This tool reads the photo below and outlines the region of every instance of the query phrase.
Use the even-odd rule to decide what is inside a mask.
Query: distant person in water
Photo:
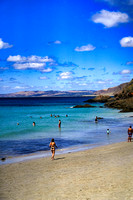
[[[131,142],[133,130],[131,126],[128,128],[128,142]]]
[[[95,122],[98,122],[98,119],[96,115]]]
[[[109,135],[110,131],[111,130],[107,129],[107,135]]]
[[[35,122],[33,122],[33,126],[35,126]]]
[[[59,148],[55,145],[57,144],[55,143],[53,138],[52,137],[50,144],[49,145],[51,148],[52,155],[51,159],[54,160],[55,152],[55,148]]]
[[[59,120],[59,124],[58,125],[60,129],[61,127],[61,120]]]
[[[68,117],[68,115],[65,116]]]

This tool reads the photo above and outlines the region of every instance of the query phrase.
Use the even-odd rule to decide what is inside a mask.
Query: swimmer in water
[[[33,122],[33,126],[35,126],[35,122]]]

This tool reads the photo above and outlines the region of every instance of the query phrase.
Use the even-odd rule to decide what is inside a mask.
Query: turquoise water
[[[133,113],[119,113],[119,110],[106,108],[102,108],[98,107],[104,105],[100,103],[91,104],[97,106],[94,108],[73,108],[74,105],[80,104],[84,104],[84,101],[88,99],[88,98],[32,98],[8,99],[0,99],[0,119],[1,123],[0,130],[0,144],[1,156],[13,156],[27,154],[35,152],[45,151],[49,150],[49,141],[54,137],[59,149],[75,146],[80,148],[81,146],[86,144],[90,145],[103,144],[108,144],[127,140],[127,128],[133,124]],[[96,124],[94,120],[96,116],[103,117]],[[106,131],[108,127],[111,132],[109,136],[107,136]],[[58,126],[59,118],[61,121],[61,130]],[[36,124],[34,127],[32,124],[34,121]],[[55,118],[58,114],[60,116]]]

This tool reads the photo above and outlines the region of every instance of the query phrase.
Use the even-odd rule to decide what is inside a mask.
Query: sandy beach
[[[70,153],[58,155],[56,156],[54,161],[51,161],[50,157],[49,157],[17,163],[5,165],[0,165],[0,200],[116,200],[114,199],[123,200],[133,200],[133,143],[123,142],[121,143],[113,144],[75,153]]]

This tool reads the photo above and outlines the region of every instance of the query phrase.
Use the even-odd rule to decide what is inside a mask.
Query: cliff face
[[[107,95],[107,93],[103,95],[102,95],[103,93],[99,91],[98,90],[97,95],[98,93],[101,94],[93,99],[90,99],[85,102],[101,102],[106,104],[103,104],[107,107],[119,109],[122,110],[119,112],[133,112],[133,79],[128,83],[122,84],[117,87],[116,86],[114,91],[113,89],[112,91],[114,95],[114,97],[111,97]],[[111,91],[111,88],[107,89],[109,90],[105,90],[107,91]],[[94,93],[96,94],[96,92]],[[117,91],[119,92],[116,92]]]
[[[100,90],[93,93],[96,95],[106,95],[113,96],[118,93],[122,91],[124,87],[125,88],[128,84],[129,83],[125,83],[121,84],[118,86],[110,88],[104,90]]]
[[[116,95],[115,93],[115,98],[120,99],[124,99],[128,98],[133,97],[133,78],[122,90],[122,91],[117,93]]]
[[[116,94],[115,94],[114,98],[110,98],[105,104],[105,106],[113,108],[121,109],[120,113],[121,112],[133,112],[133,79],[121,90],[123,91],[121,91]]]

